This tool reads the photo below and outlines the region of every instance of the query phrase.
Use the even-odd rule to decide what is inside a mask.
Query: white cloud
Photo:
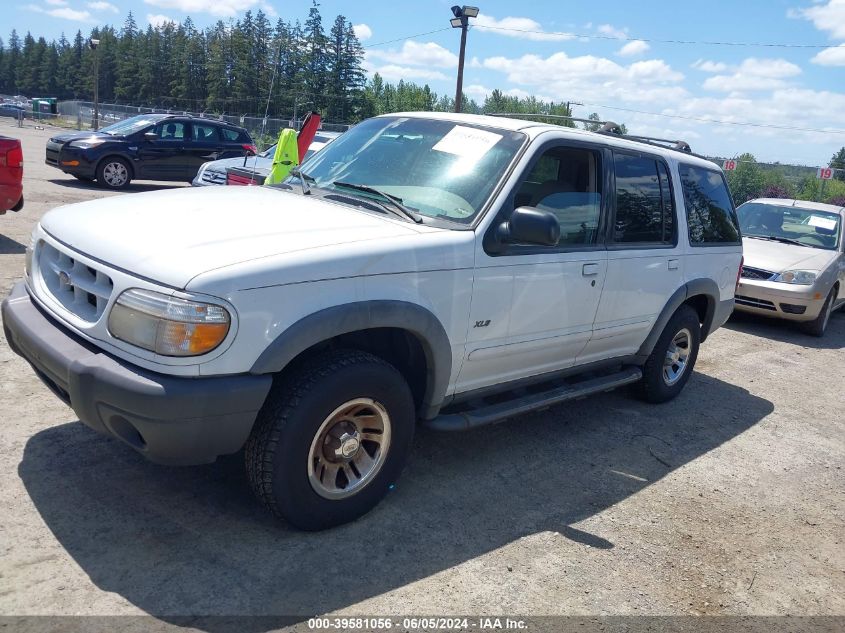
[[[562,51],[545,58],[531,54],[516,58],[496,57],[484,59],[483,67],[506,73],[509,81],[519,84],[530,85],[541,85],[545,82],[560,82],[574,85],[592,83],[605,86],[631,82],[651,84],[656,83],[674,83],[683,79],[683,74],[673,70],[662,60],[652,60],[637,62],[625,67],[609,59],[589,55],[577,57],[569,57]]]
[[[597,30],[600,34],[619,39],[624,39],[628,37],[628,28],[619,29],[609,24],[602,24],[597,27]]]
[[[67,5],[67,0],[45,0],[47,5],[56,6],[62,6]]]
[[[147,14],[147,20],[149,24],[156,28],[163,26],[167,23],[175,23],[174,19],[164,15],[160,14]]]
[[[362,23],[362,24],[353,25],[353,29],[356,36],[360,41],[364,41],[370,39],[372,36],[372,29],[366,24]]]
[[[257,5],[270,15],[276,14],[272,7],[262,0],[143,0],[146,4],[165,9],[173,9],[185,13],[193,14],[208,13],[215,16],[228,17],[234,17],[240,13],[253,8]]]
[[[53,9],[45,9],[39,5],[29,4],[24,7],[28,10],[58,18],[79,22],[92,22],[90,11],[80,11],[65,7]]]
[[[114,13],[118,13],[119,9],[114,5],[108,2],[100,0],[99,1],[89,2],[87,3],[87,7],[93,10],[104,11],[109,11]]]
[[[797,9],[793,9],[788,12],[788,16],[794,18],[801,18],[812,21],[815,27],[819,30],[829,32],[831,37],[836,39],[845,40],[845,0],[830,0],[826,3],[822,4],[817,2],[814,6]]]
[[[530,18],[510,16],[500,19],[481,13],[469,23],[476,29],[509,37],[538,41],[561,41],[573,39],[573,35],[567,33],[545,32],[541,24]]]
[[[726,71],[728,68],[727,64],[720,62],[715,62],[707,60],[699,59],[690,66],[693,68],[704,72],[713,73],[718,73]]]
[[[734,92],[741,93],[749,91],[764,91],[782,88],[788,85],[786,79],[799,75],[802,71],[800,67],[783,59],[769,59],[747,58],[737,67],[733,68],[734,72],[730,75],[715,75],[707,79],[703,84],[704,89],[730,93]]]
[[[628,56],[628,57],[641,55],[650,49],[649,43],[641,40],[632,40],[621,47],[617,54],[621,56]]]
[[[811,59],[811,62],[819,65],[828,66],[845,66],[845,45],[840,45],[840,46],[828,48],[821,51]]]
[[[407,40],[400,51],[392,50],[367,50],[366,55],[367,59],[378,59],[388,62],[392,65],[419,66],[446,68],[452,68],[457,66],[458,58],[454,53],[434,42],[419,43],[412,40]]]

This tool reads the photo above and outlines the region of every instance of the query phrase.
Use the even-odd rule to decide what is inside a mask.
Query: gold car
[[[845,207],[789,199],[754,199],[737,208],[743,238],[744,262],[735,298],[736,310],[801,322],[804,330],[817,336],[824,335],[832,312],[845,304],[845,256],[843,252],[843,221],[845,217]]]

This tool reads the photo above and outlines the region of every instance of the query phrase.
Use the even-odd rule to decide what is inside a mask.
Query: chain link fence
[[[151,114],[156,113],[185,115],[223,121],[241,127],[246,128],[261,149],[274,143],[281,131],[287,128],[299,129],[302,125],[304,112],[298,114],[297,119],[266,118],[258,116],[234,115],[220,115],[203,112],[199,113],[181,110],[112,104],[98,104],[98,128],[141,114]],[[94,102],[72,100],[57,103],[58,114],[50,116],[51,122],[57,125],[82,130],[92,129],[94,125]],[[350,128],[349,124],[322,122],[321,129],[326,131],[343,132]]]

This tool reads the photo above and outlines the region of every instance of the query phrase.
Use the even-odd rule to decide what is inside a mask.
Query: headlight
[[[72,141],[69,144],[70,147],[74,147],[82,149],[89,149],[97,146],[105,142],[105,139],[93,138],[88,139],[84,139]]]
[[[33,255],[35,244],[35,236],[31,237],[29,245],[25,248],[25,278],[29,279],[31,276],[32,267]]]
[[[223,306],[187,300],[141,289],[130,289],[120,295],[111,309],[108,322],[109,332],[116,338],[164,356],[194,356],[206,353],[216,348],[226,338],[230,325],[230,315]]]
[[[797,270],[789,270],[778,274],[771,280],[773,281],[791,284],[802,285],[811,285],[816,281],[817,273],[813,271]]]

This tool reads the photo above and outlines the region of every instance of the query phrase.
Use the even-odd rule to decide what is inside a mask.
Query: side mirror
[[[560,226],[558,220],[552,213],[531,207],[518,207],[514,211],[509,220],[500,224],[497,230],[497,236],[500,242],[537,244],[547,246],[556,246],[560,238]]]
[[[144,134],[144,138],[149,141],[154,141],[158,139],[158,135],[154,132],[147,132]]]

